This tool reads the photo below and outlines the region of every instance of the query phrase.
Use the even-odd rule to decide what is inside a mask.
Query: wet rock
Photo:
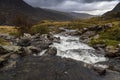
[[[120,44],[119,44],[117,46],[120,50]]]
[[[54,37],[53,42],[58,43],[60,43],[61,40],[60,37]]]
[[[0,63],[7,60],[10,56],[10,55],[14,53],[7,53],[7,54],[0,56]]]
[[[106,55],[104,56],[109,57],[119,57],[120,55],[120,49],[119,48],[115,48],[112,46],[107,46],[106,49]]]
[[[19,46],[9,45],[11,46],[4,46],[4,47],[7,51],[18,52],[21,47]]]
[[[44,56],[48,55],[52,56],[56,56],[57,54],[57,49],[55,47],[51,47],[45,52]]]
[[[41,51],[49,48],[49,44],[50,45],[54,42],[52,41],[53,39],[50,40],[50,35],[48,40],[48,36],[46,35],[39,35],[39,33],[36,37],[32,37],[31,42],[30,40],[31,46],[34,46],[40,50],[41,50]]]
[[[107,44],[97,44],[93,45],[93,48],[98,49],[100,48],[105,49],[106,45]]]
[[[41,57],[27,57],[22,60],[18,62],[16,68],[11,72],[10,71],[2,72],[0,74],[0,80],[7,80],[5,79],[10,80],[100,80],[99,78],[101,77],[97,76],[95,72],[82,66],[81,63],[82,62],[78,62],[74,60],[70,59],[61,58],[56,56],[43,56]],[[14,73],[14,75],[12,74],[11,73]]]
[[[32,36],[30,35],[32,34],[24,33],[23,37],[26,38],[31,38]]]
[[[99,39],[101,37],[99,36],[101,35],[97,34],[92,38],[95,39]]]
[[[4,48],[1,46],[0,47],[0,55],[3,54],[5,54],[9,52],[10,51],[8,51]]]
[[[81,42],[85,43],[89,43],[91,41],[91,37],[95,35],[96,33],[93,31],[87,31],[83,34],[82,34],[80,38]]]
[[[120,63],[119,65],[120,61],[120,57],[115,57],[117,58],[111,58],[107,61],[103,62],[99,62],[98,64],[107,65],[108,66],[107,69],[118,72],[120,73]]]
[[[0,71],[1,69],[1,68],[5,67],[7,62],[8,62],[10,55],[14,54],[12,53],[6,53],[8,54],[3,54],[5,55],[0,56]]]
[[[102,76],[106,74],[106,69],[99,67],[93,67],[93,70],[97,72],[100,76]]]
[[[108,63],[109,66],[109,70],[110,68],[111,70],[120,72],[120,63],[119,65],[120,61],[120,57],[115,58],[111,59],[110,59]]]
[[[19,40],[17,44],[19,46],[26,47],[31,45],[30,40],[29,38],[23,38]]]
[[[59,30],[59,32],[66,32],[66,29],[64,27],[60,27]]]
[[[76,36],[81,35],[81,32],[76,30],[72,32],[67,33],[69,34],[67,35]]]
[[[84,32],[88,31],[88,28],[84,28],[82,29],[81,30],[81,34],[86,33]]]
[[[88,28],[89,31],[94,31],[99,32],[100,31],[104,31],[112,27],[112,24],[110,23],[103,25],[102,26],[98,25],[93,26]]]
[[[18,54],[22,56],[22,57],[30,55],[32,55],[32,53],[30,49],[28,48],[30,47],[21,47],[18,52]]]
[[[30,46],[29,50],[30,49],[32,53],[33,54],[37,54],[42,51],[41,50],[41,49],[38,48],[33,46]]]
[[[101,76],[101,80],[120,80],[120,73],[115,71],[110,70],[106,70],[106,75],[105,76]]]
[[[10,55],[9,59],[14,60],[18,60],[20,57],[20,55],[13,53],[15,54]]]
[[[16,54],[11,54],[9,58],[7,59],[9,60],[4,61],[4,66],[0,69],[3,71],[12,69],[16,67],[16,65],[17,61],[21,58],[20,55]]]
[[[53,34],[48,34],[47,37],[49,40],[54,40],[54,38]]]

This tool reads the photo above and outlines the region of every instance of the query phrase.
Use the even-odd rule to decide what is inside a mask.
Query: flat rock
[[[17,63],[17,67],[13,70],[4,72],[0,72],[0,80],[100,80],[99,77],[100,76],[97,76],[95,72],[89,69],[82,66],[81,64],[82,63],[71,59],[67,59],[55,56],[43,56],[41,57],[27,57],[22,60],[19,60],[21,61]]]

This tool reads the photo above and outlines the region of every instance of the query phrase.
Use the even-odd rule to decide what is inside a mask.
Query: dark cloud
[[[116,1],[114,0],[83,0],[83,1],[88,3],[101,1]]]
[[[35,7],[38,7],[51,9],[63,11],[76,12],[85,12],[95,14],[101,14],[109,10],[110,10],[115,7],[115,5],[120,1],[118,0],[23,0],[25,1],[31,5]]]

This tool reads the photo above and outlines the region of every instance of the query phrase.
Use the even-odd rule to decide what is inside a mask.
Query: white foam
[[[85,44],[80,42],[79,39],[79,37],[67,36],[69,35],[65,36],[61,35],[57,34],[59,35],[55,35],[55,37],[60,37],[61,41],[61,43],[54,43],[52,46],[57,48],[58,52],[57,55],[62,57],[71,58],[79,61],[83,61],[83,62],[92,64],[95,63],[103,61],[104,61],[108,60],[102,55],[95,55],[95,50],[91,47],[89,47],[89,46]]]

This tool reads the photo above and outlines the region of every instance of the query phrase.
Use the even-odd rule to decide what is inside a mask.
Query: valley
[[[119,8],[120,10],[119,4],[112,10],[100,16],[95,16],[83,13],[70,13],[53,10],[33,7],[26,3],[22,0],[0,0],[0,80],[120,80],[120,25]]]

